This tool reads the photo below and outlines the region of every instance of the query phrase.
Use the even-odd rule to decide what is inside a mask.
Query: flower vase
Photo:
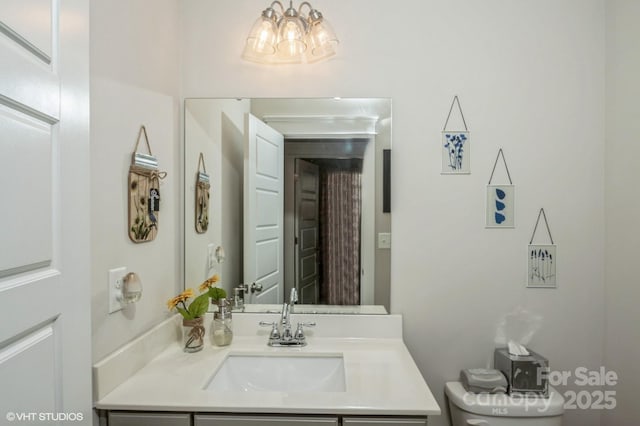
[[[199,317],[191,320],[183,319],[183,340],[182,338],[184,352],[197,352],[203,349],[204,343],[205,329],[203,325],[203,317]]]

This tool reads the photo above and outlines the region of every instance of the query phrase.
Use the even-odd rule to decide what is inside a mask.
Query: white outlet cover
[[[378,248],[381,249],[390,249],[391,247],[391,233],[379,233],[378,236]]]
[[[110,269],[108,272],[108,282],[109,304],[109,314],[116,312],[123,309],[123,306],[117,298],[120,293],[121,292],[124,278],[127,273],[127,267],[120,267],[118,268]]]

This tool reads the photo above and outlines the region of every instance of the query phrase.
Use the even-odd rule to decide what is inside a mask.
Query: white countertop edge
[[[161,411],[156,407],[152,406],[146,407],[142,406],[122,405],[113,405],[103,406],[96,404],[95,408],[116,411],[147,411],[162,412],[193,413],[206,415],[225,414],[270,414],[293,415],[307,415],[370,416],[438,416],[442,414],[439,408],[425,410],[415,409],[399,409],[395,410],[387,408],[369,407],[365,406],[361,407],[335,408],[335,407],[328,408],[288,407],[272,408],[274,407],[256,407],[252,406],[240,407],[226,407],[213,412],[210,406],[205,406],[199,407],[195,406],[188,408],[179,405],[173,406],[164,406]],[[312,397],[313,393],[308,395]]]

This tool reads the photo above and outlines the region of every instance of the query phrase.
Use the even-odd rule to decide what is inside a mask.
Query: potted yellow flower
[[[196,352],[202,350],[204,342],[205,329],[203,325],[203,315],[207,312],[209,305],[209,297],[208,293],[204,293],[196,297],[187,307],[187,300],[194,297],[194,290],[189,288],[167,302],[167,307],[171,310],[175,309],[183,316],[183,348],[185,352]]]
[[[211,298],[213,303],[217,304],[220,299],[226,298],[226,293],[224,289],[215,286],[220,280],[219,276],[220,275],[216,274],[211,277],[203,282],[199,287],[199,291],[203,292],[207,291],[207,295]]]

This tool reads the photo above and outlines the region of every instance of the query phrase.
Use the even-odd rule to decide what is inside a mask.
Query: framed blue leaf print
[[[515,228],[515,190],[502,148],[500,148],[495,161],[487,187],[486,210],[486,228]],[[492,183],[500,155],[502,158],[509,184],[497,185]]]
[[[486,216],[486,228],[515,228],[515,189],[514,185],[487,185]]]

